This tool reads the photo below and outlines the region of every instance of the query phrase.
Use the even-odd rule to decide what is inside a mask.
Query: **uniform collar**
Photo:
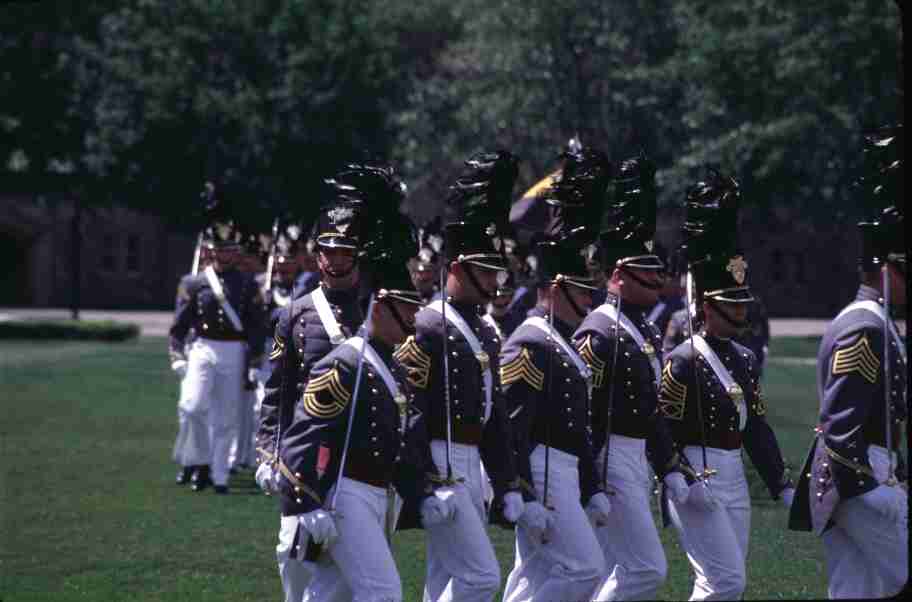
[[[859,287],[855,301],[874,301],[883,306],[883,299],[880,292],[878,290],[863,284]]]
[[[388,345],[383,341],[376,337],[372,337],[369,342],[370,346],[375,350],[380,358],[388,365],[392,362],[393,348]]]
[[[700,331],[700,335],[706,340],[709,345],[715,349],[724,349],[732,345],[732,339],[720,337],[708,334],[705,329]]]
[[[455,300],[451,297],[446,297],[447,304],[454,308],[464,318],[478,317],[478,305],[473,303]]]
[[[357,299],[358,288],[357,286],[346,289],[331,289],[321,285],[321,287],[328,301],[333,304],[342,306],[354,303]]]
[[[644,306],[621,300],[617,294],[607,291],[605,303],[607,303],[617,307],[620,299],[621,303],[621,312],[630,318],[635,319],[641,318],[650,311],[651,308]]]
[[[573,336],[574,329],[555,315],[553,324],[554,328],[564,339],[569,340]],[[549,318],[549,312],[543,308],[536,306],[527,312],[527,315],[531,317],[540,317],[547,321]]]

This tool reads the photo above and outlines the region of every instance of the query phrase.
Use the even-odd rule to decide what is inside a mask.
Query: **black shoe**
[[[190,466],[182,467],[178,472],[175,479],[175,483],[178,485],[183,485],[188,483],[191,479],[193,473],[194,467]]]
[[[215,484],[214,489],[215,494],[222,495],[228,494],[229,490],[227,485],[216,485]]]
[[[196,492],[202,491],[212,483],[210,476],[209,466],[204,465],[196,467],[191,477],[191,489]]]

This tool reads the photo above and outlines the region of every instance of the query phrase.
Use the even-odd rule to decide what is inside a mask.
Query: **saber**
[[[272,226],[272,239],[269,257],[268,257],[265,277],[264,290],[268,293],[271,289],[275,260],[275,256],[277,248],[277,242],[279,222],[279,218],[276,217]]]
[[[702,397],[700,389],[700,383],[696,360],[696,352],[694,342],[694,319],[696,311],[696,303],[693,277],[692,264],[688,263],[688,269],[686,279],[686,287],[688,328],[692,359],[692,366],[697,403],[697,416],[700,427],[701,445],[703,468],[702,474],[697,477],[704,480],[716,472],[708,467],[707,462],[706,439],[702,408]]]
[[[553,364],[554,318],[554,299],[552,298],[549,304],[549,317],[548,358],[547,363],[548,371],[548,380],[546,388],[546,399],[550,399],[552,391],[553,375],[554,368]],[[550,423],[550,419],[545,421],[545,464],[544,485],[543,504],[546,509],[550,509],[548,505],[549,481]]]
[[[888,477],[885,485],[894,486],[897,481],[894,475],[892,424],[891,381],[891,367],[889,351],[892,335],[889,325],[891,320],[890,307],[890,282],[888,265],[885,261],[882,272],[882,278],[884,302],[884,369],[885,382],[884,386],[885,398],[885,424],[886,445],[888,453]]]
[[[364,359],[370,333],[370,322],[376,294],[371,293],[369,300],[366,317],[361,329],[363,333],[362,346],[359,352],[354,388],[346,430],[336,484],[328,510],[331,514],[335,514],[338,496],[341,489],[344,469],[351,438],[351,434],[357,407],[357,402],[360,390],[360,383],[362,378]]]
[[[441,312],[443,331],[443,342],[442,347],[443,351],[444,393],[444,397],[446,420],[446,431],[445,436],[447,471],[447,480],[448,484],[453,484],[452,455],[452,429],[448,355],[446,309],[447,305],[446,284],[445,279],[446,267],[442,265],[440,270]]]
[[[611,375],[606,422],[606,437],[602,471],[602,484],[607,488],[607,469],[608,457],[611,433],[611,427],[613,408],[613,403],[615,388],[614,378],[616,371],[619,350],[620,334],[620,319],[622,308],[622,301],[620,292],[617,296],[618,303],[617,308],[618,315],[615,324],[615,340],[614,351],[612,360]]]

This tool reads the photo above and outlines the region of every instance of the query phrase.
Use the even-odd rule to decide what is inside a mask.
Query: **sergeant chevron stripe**
[[[671,368],[672,362],[668,361],[663,369],[661,387],[659,393],[659,403],[660,411],[668,418],[678,420],[682,420],[684,415],[687,386],[675,379],[672,373]]]
[[[269,360],[273,361],[279,358],[283,354],[285,346],[284,342],[276,333],[274,336],[274,341],[272,349],[269,355]]]
[[[832,375],[848,374],[856,371],[871,383],[875,383],[879,372],[880,360],[873,351],[866,336],[862,337],[852,345],[836,351],[833,358]]]
[[[584,360],[591,370],[593,377],[593,388],[602,388],[604,373],[605,362],[596,355],[592,348],[591,339],[591,335],[587,335],[580,346],[578,350],[580,357]]]
[[[327,419],[332,418],[340,414],[349,402],[351,395],[345,388],[340,380],[337,365],[333,369],[318,377],[309,380],[303,396],[303,402],[305,410],[314,417]]]
[[[409,336],[403,344],[397,349],[393,355],[396,360],[407,369],[407,378],[412,385],[418,388],[422,389],[427,388],[431,366],[431,359],[429,355],[420,348],[413,336]]]
[[[533,362],[529,350],[523,346],[520,352],[511,360],[500,367],[501,385],[506,386],[517,381],[522,380],[529,384],[534,390],[542,391],[544,380],[544,374]]]

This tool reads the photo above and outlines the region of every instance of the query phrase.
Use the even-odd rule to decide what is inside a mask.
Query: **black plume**
[[[465,162],[466,168],[454,184],[450,187],[451,193],[447,199],[447,204],[455,209],[458,215],[456,220],[485,225],[493,223],[499,226],[507,222],[512,201],[512,192],[518,173],[518,159],[508,151],[499,150],[495,152],[479,152]]]
[[[881,127],[865,137],[864,160],[865,173],[859,182],[864,192],[865,201],[869,207],[870,218],[876,219],[885,218],[889,219],[904,215],[904,174],[903,170],[904,154],[903,124]]]
[[[377,238],[375,234],[403,219],[400,208],[405,196],[406,187],[392,165],[381,163],[351,163],[337,173],[333,178],[325,180],[331,191],[331,204],[352,204],[360,207],[362,228],[361,239],[367,244]]]
[[[740,191],[738,183],[734,178],[722,175],[715,167],[707,166],[708,177],[697,183],[688,190],[686,197],[686,216],[683,228],[684,240],[683,245],[686,249],[686,257],[690,263],[697,263],[714,255],[735,252],[737,245],[737,217],[740,199]]]
[[[638,156],[626,159],[620,163],[615,172],[610,193],[610,200],[606,203],[601,224],[601,231],[614,233],[621,238],[647,241],[654,237],[656,225],[656,188],[655,181],[656,165],[641,152]]]
[[[566,151],[559,156],[564,161],[560,175],[552,185],[546,202],[558,208],[557,223],[549,234],[556,237],[584,228],[588,231],[593,239],[597,236],[598,225],[601,219],[612,174],[612,164],[604,153],[596,149],[582,146],[573,138]]]

